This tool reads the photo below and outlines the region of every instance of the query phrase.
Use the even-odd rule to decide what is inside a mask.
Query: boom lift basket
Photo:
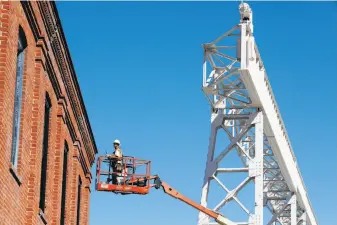
[[[144,195],[149,193],[150,188],[154,185],[149,182],[154,178],[150,176],[151,172],[151,161],[147,160],[140,159],[134,158],[136,157],[125,156],[121,158],[117,158],[113,156],[108,155],[106,156],[101,156],[97,159],[96,170],[96,191],[103,191],[112,192],[118,194],[139,194]],[[136,171],[141,171],[137,175]],[[119,168],[115,166],[118,164]]]

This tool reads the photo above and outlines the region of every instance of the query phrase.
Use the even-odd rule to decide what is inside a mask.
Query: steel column
[[[293,194],[293,195],[290,201],[291,209],[291,225],[297,225],[297,205],[296,194]]]
[[[259,112],[255,122],[255,159],[254,157],[255,164],[255,171],[256,169],[255,176],[255,216],[254,214],[255,219],[254,224],[257,225],[263,225],[263,182],[264,178],[263,173],[263,147],[264,143],[263,136],[263,113]]]
[[[211,118],[211,133],[210,138],[206,163],[206,168],[204,176],[203,183],[201,199],[201,205],[205,207],[207,207],[207,203],[208,197],[209,187],[212,177],[213,174],[216,169],[216,166],[213,161],[217,132],[218,129],[220,124],[219,117],[221,117],[217,114],[212,113]],[[199,213],[198,224],[200,224],[209,223],[209,219],[207,215],[201,212]]]

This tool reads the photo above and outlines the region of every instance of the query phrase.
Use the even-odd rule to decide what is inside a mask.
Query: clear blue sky
[[[153,173],[159,173],[163,179],[186,195],[199,202],[209,136],[209,107],[205,98],[201,91],[203,51],[200,44],[211,41],[239,22],[238,2],[144,2],[140,3],[122,2],[57,2],[58,8],[100,154],[112,150],[112,141],[117,138],[121,140],[125,154],[153,160]],[[254,14],[255,36],[273,89],[292,143],[313,206],[320,224],[324,225],[335,223],[337,197],[336,192],[337,183],[336,178],[337,165],[336,142],[336,75],[337,3],[293,2],[274,3],[268,2],[251,2]],[[154,189],[149,196],[121,196],[107,193],[91,192],[90,224],[132,225],[179,225],[196,224],[198,211]]]

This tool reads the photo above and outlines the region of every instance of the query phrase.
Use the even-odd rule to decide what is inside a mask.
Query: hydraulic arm
[[[154,178],[154,186],[157,190],[161,187],[163,188],[164,192],[165,193],[185,203],[202,212],[214,219],[215,219],[215,221],[221,225],[235,225],[237,224],[229,220],[225,217],[220,214],[197,203],[181,194],[176,190],[170,186],[166,183],[161,181],[159,177]]]

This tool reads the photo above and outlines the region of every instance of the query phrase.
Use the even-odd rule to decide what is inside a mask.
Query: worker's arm
[[[106,156],[108,159],[123,159],[123,157],[121,156],[119,156],[115,154],[110,154]]]
[[[161,181],[159,177],[158,176],[155,180],[155,188],[158,189],[162,187],[165,193],[173,197],[178,199],[187,204],[204,213],[212,218],[217,222],[222,225],[236,225],[235,223],[229,220],[220,214],[199,204],[188,198],[184,196],[164,182]]]

